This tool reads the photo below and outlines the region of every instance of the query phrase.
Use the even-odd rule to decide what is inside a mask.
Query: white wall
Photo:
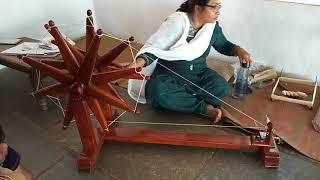
[[[228,38],[234,42],[246,48],[252,55],[254,60],[265,64],[274,66],[278,70],[282,69],[285,72],[296,74],[305,78],[314,79],[316,75],[319,75],[320,63],[319,50],[320,40],[320,25],[319,21],[320,15],[320,6],[316,6],[291,3],[269,0],[243,0],[239,1],[231,0],[222,0],[223,7],[221,13],[220,21]],[[116,1],[108,0],[93,0],[96,11],[98,25],[104,30],[120,37],[125,38],[131,35],[135,36],[136,40],[143,43],[157,28],[166,16],[175,11],[183,0],[141,0],[137,1],[127,0]],[[227,60],[236,60],[233,58],[227,58]],[[215,57],[218,53],[212,53]]]
[[[0,38],[32,37],[30,38],[40,39],[49,34],[45,29],[43,25],[47,23],[50,19],[54,20],[60,31],[73,39],[79,38],[84,35],[85,31],[85,27],[86,9],[93,9],[93,2],[90,0],[52,0],[54,1],[46,0],[2,0],[0,7]]]
[[[319,21],[320,13],[320,6],[316,6],[267,0],[240,0],[242,1],[223,0],[226,7],[224,13],[221,18],[225,30],[231,39],[247,48],[252,53],[254,60],[266,63],[275,67],[280,71],[283,67],[284,72],[294,73],[314,80],[316,75],[320,75],[319,71],[320,67],[319,47],[320,43],[320,25]]]
[[[143,42],[155,31],[156,31],[160,24],[165,18],[167,16],[176,10],[181,1],[179,0],[120,0],[116,1],[110,0],[93,0],[96,11],[96,17],[98,24],[103,30],[123,38],[134,35],[136,41]]]
[[[47,23],[51,19],[55,21],[58,26],[63,25],[58,28],[66,34],[74,38],[80,37],[84,34],[86,11],[88,9],[92,9],[93,5],[92,1],[88,0],[78,1],[80,0],[55,0],[51,1],[47,0],[30,0],[26,1],[22,0],[2,0],[0,8],[0,37],[18,37],[25,36],[34,38],[39,39],[47,33],[43,25]],[[64,23],[67,26],[63,26]]]

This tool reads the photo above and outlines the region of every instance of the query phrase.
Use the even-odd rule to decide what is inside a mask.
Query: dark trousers
[[[164,73],[155,73],[147,83],[146,86],[146,95],[147,103],[153,107],[153,108],[170,110],[178,112],[187,113],[192,114],[207,115],[207,105],[210,104],[216,107],[221,108],[221,101],[195,86],[178,76],[170,72]],[[224,97],[228,94],[228,84],[225,79],[216,72],[208,68],[206,68],[199,73],[195,72],[177,72],[181,75],[220,99]]]

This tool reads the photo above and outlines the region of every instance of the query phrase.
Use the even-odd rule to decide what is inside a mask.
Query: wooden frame
[[[311,109],[313,108],[314,103],[316,95],[317,87],[317,79],[316,81],[306,80],[297,79],[293,78],[283,77],[279,77],[275,85],[271,94],[271,99],[272,101],[277,100],[279,100],[294,103],[304,105]],[[304,85],[314,86],[313,94],[312,99],[311,101],[302,100],[298,99],[291,98],[283,96],[276,95],[275,93],[278,87],[280,82],[286,82],[299,84]]]
[[[267,135],[266,138],[262,139],[258,131],[250,136],[221,135],[215,135],[195,133],[166,131],[140,129],[124,128],[115,127],[111,128],[109,133],[104,135],[104,139],[106,142],[110,141],[114,141],[136,143],[161,144],[171,145],[186,146],[198,147],[215,148],[227,149],[240,150],[251,150],[260,151],[262,155],[264,162],[264,166],[270,168],[274,168],[279,166],[280,156],[274,137],[271,121],[268,125],[268,129],[266,132]]]

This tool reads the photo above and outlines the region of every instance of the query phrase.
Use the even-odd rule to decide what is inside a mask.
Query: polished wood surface
[[[256,150],[261,152],[263,160],[265,167],[278,167],[280,160],[280,155],[272,134],[267,135],[266,139],[261,139],[258,134],[249,136],[222,135],[216,135],[199,133],[179,132],[152,130],[141,129],[127,128],[115,127],[110,129],[109,133],[105,135],[104,139],[107,141],[113,141],[124,142],[137,143],[160,144],[173,145],[186,146],[199,147],[214,148],[218,148],[240,150]],[[271,122],[269,125],[271,126]]]
[[[220,148],[230,149],[249,150],[254,150],[258,149],[259,145],[252,144],[250,136],[244,136],[222,135],[212,135],[196,133],[180,132],[165,131],[153,130],[140,129],[128,128],[120,128],[112,128],[109,133],[105,137],[105,141],[115,141],[126,142],[139,143],[162,144],[172,145],[191,146],[197,147]]]

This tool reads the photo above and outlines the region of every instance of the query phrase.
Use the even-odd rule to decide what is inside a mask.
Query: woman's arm
[[[212,47],[220,53],[229,56],[233,56],[235,55],[233,51],[233,49],[236,45],[227,40],[223,32],[222,33],[222,28],[220,27],[218,22],[216,22],[216,25],[214,29],[213,36],[214,39],[213,40]]]
[[[248,67],[251,65],[251,58],[249,53],[244,49],[239,46],[234,44],[227,40],[225,36],[222,31],[222,28],[220,27],[218,21],[214,30],[213,35],[214,40],[212,44],[213,48],[219,52],[220,53],[229,56],[238,56],[240,63],[246,63]]]

